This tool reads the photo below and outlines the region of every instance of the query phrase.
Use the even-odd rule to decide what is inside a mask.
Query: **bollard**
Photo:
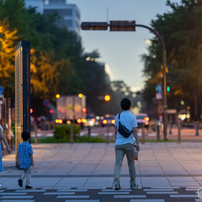
[[[169,134],[172,134],[172,123],[169,123]]]
[[[88,126],[88,137],[92,136],[91,135],[91,126]]]
[[[195,136],[199,136],[198,129],[199,131],[199,122],[197,122],[199,121],[195,122],[196,129],[196,133]]]
[[[169,134],[172,134],[172,114],[170,114],[169,129]]]
[[[73,137],[74,129],[74,125],[75,124],[71,123],[70,130],[70,144],[73,144]]]
[[[180,129],[181,131],[181,122],[179,118],[178,123],[178,143],[181,143],[181,134],[179,133],[181,133]]]
[[[144,130],[145,124],[143,122],[142,129],[142,144],[146,143],[145,142],[145,135]]]
[[[157,137],[158,142],[160,139],[159,126],[158,122],[156,125]]]
[[[35,124],[34,123],[34,127],[35,137],[35,144],[38,144],[37,129],[37,125]]]
[[[106,127],[107,132],[106,130],[107,134],[107,141],[106,142],[108,145],[109,141],[109,124],[107,124],[107,129]]]

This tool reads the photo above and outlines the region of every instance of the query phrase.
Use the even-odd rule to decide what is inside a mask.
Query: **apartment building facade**
[[[25,4],[28,9],[29,6],[34,7],[35,7],[37,12],[38,12],[45,15],[50,15],[57,14],[58,16],[58,18],[56,24],[60,27],[65,27],[70,31],[72,31],[76,33],[77,37],[81,38],[80,37],[80,11],[76,5],[74,4],[67,4],[69,3],[65,0],[25,0]]]

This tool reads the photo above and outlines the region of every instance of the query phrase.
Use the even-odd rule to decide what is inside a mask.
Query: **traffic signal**
[[[167,92],[170,92],[170,86],[167,86]]]
[[[82,22],[81,25],[81,29],[84,30],[107,30],[108,28],[108,23],[106,22]]]
[[[135,31],[136,23],[136,21],[110,21],[110,31]]]

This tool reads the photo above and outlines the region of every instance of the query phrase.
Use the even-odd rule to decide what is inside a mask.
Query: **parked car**
[[[115,121],[115,116],[114,115],[106,114],[101,121],[101,126],[103,127],[109,125],[107,126],[111,126],[114,125]]]
[[[149,127],[149,118],[147,114],[145,113],[140,113],[136,115],[137,125],[138,123],[138,128],[142,128],[143,126],[144,123],[144,127],[147,128]]]

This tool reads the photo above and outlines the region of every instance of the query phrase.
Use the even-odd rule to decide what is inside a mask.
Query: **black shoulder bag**
[[[118,117],[119,121],[119,124],[118,131],[123,137],[127,138],[131,135],[133,131],[129,130],[128,128],[121,124],[120,119],[120,113]]]

